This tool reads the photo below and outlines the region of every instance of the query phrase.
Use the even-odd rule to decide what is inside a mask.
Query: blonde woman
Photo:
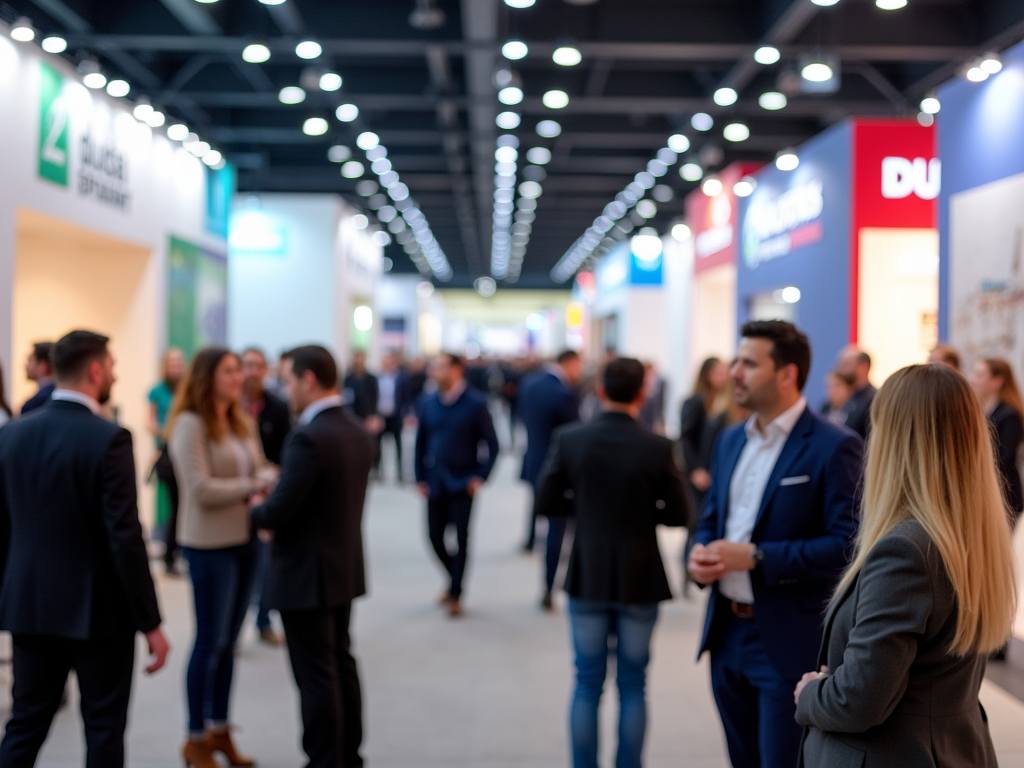
[[[797,719],[806,729],[800,764],[809,768],[848,768],[883,765],[904,768],[995,768],[997,762],[978,696],[988,653],[1001,647],[1009,635],[1015,608],[1015,579],[1009,527],[1004,510],[985,415],[964,377],[942,365],[919,365],[901,369],[884,384],[872,406],[873,435],[868,443],[862,524],[854,560],[837,589],[826,620],[819,672],[806,673],[796,689]]]

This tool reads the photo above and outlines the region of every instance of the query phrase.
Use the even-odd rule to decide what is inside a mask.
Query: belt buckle
[[[733,613],[737,617],[745,619],[754,619],[754,609],[752,605],[748,604],[739,603],[735,601],[730,601],[730,606]]]

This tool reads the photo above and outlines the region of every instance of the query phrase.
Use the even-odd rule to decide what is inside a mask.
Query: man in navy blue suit
[[[793,691],[804,670],[815,668],[826,604],[848,562],[856,529],[854,499],[860,475],[863,445],[860,436],[822,420],[809,409],[801,393],[810,369],[811,349],[806,336],[784,321],[758,321],[744,324],[736,362],[731,370],[737,404],[754,412],[748,421],[721,434],[711,466],[712,479],[687,568],[696,583],[712,586],[700,652],[710,651],[712,685],[734,768],[791,768],[796,764],[802,729],[796,724]]]
[[[467,386],[464,363],[460,357],[445,352],[432,360],[430,373],[437,385],[437,392],[424,397],[420,404],[415,456],[415,471],[418,488],[428,501],[428,528],[430,541],[440,561],[450,576],[450,586],[440,600],[452,617],[461,615],[462,584],[467,558],[468,530],[473,498],[492,470],[498,455],[498,442],[485,395]],[[456,529],[457,549],[454,554],[449,552],[445,540],[445,532],[450,524]],[[479,453],[482,442],[486,444],[487,456],[482,460]]]
[[[523,458],[521,478],[531,484],[535,492],[549,449],[553,432],[559,427],[579,420],[579,400],[577,390],[583,371],[582,360],[576,351],[568,350],[561,353],[554,362],[525,378],[520,386],[520,401],[521,419],[527,431],[527,448]],[[541,606],[547,611],[553,608],[552,593],[567,524],[568,517],[548,518],[545,565],[545,592]],[[535,504],[531,512],[527,541],[523,547],[524,551],[531,552],[534,546],[537,513]]]

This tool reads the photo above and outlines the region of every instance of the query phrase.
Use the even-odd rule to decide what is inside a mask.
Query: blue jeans
[[[248,608],[255,570],[257,553],[256,541],[244,545],[217,549],[182,548],[193,585],[196,629],[196,636],[186,675],[186,686],[189,715],[188,732],[195,737],[204,733],[207,723],[227,724],[234,660],[235,645]]]
[[[570,711],[570,725],[574,768],[598,768],[598,710],[605,679],[612,637],[617,638],[614,645],[620,706],[616,768],[640,768],[646,725],[645,685],[646,671],[650,656],[650,642],[658,615],[658,604],[630,605],[582,600],[569,598],[569,613],[576,660],[577,682]]]
[[[267,600],[267,582],[272,552],[272,543],[258,542],[257,547],[256,564],[253,589],[251,595],[251,604],[256,607],[257,611],[255,622],[257,630],[262,632],[271,628],[271,622]]]

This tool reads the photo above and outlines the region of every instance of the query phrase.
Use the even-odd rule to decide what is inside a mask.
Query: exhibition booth
[[[739,201],[740,255],[737,266],[737,313],[739,324],[751,319],[785,319],[796,323],[810,336],[813,352],[812,368],[805,392],[815,408],[824,398],[824,377],[843,345],[855,343],[873,355],[872,378],[877,385],[901,366],[925,360],[937,337],[939,251],[936,221],[940,179],[934,129],[911,121],[851,119],[833,127],[754,175],[756,187],[750,196]]]
[[[159,355],[170,341],[189,351],[204,344],[226,342],[226,203],[234,184],[230,166],[213,172],[176,142],[132,116],[132,103],[89,88],[65,60],[45,54],[34,44],[14,42],[2,27],[0,43],[0,143],[4,145],[3,183],[0,187],[0,357],[8,396],[16,411],[36,388],[25,379],[22,366],[35,341],[53,341],[74,328],[86,328],[110,335],[118,379],[111,402],[120,421],[133,432],[140,482],[154,459],[148,424],[147,392],[157,379]],[[144,518],[149,514],[150,494],[144,494]]]

